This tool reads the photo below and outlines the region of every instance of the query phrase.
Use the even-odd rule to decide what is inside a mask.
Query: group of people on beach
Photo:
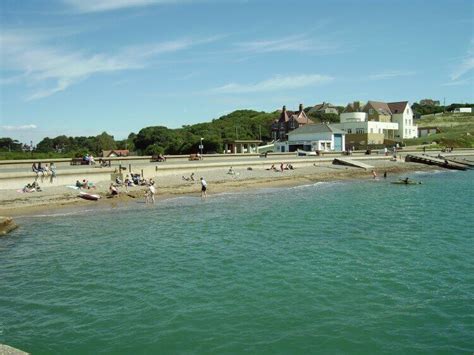
[[[21,192],[26,193],[36,192],[40,192],[42,191],[40,186],[37,182],[36,179],[33,183],[25,185],[21,191]]]
[[[44,177],[50,176],[50,183],[53,183],[53,181],[56,177],[57,172],[55,163],[53,161],[49,167],[47,163],[46,163],[43,167],[41,162],[37,163],[39,164],[33,163],[32,166],[32,171],[36,174],[35,179],[36,182],[40,177],[42,183],[44,181]]]
[[[96,185],[92,182],[91,182],[86,179],[81,180],[83,181],[76,180],[76,182],[75,186],[80,189],[96,189]]]
[[[182,180],[189,181],[196,181],[195,178],[195,174],[193,171],[189,177],[183,175],[182,178]]]
[[[269,168],[265,170],[268,170],[278,172],[283,172],[285,170],[294,170],[294,168],[292,164],[288,163],[287,164],[281,163],[279,169],[275,167],[275,164],[271,164],[273,165]]]

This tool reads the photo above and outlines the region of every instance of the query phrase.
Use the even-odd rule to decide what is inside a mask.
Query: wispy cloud
[[[454,69],[450,77],[451,80],[457,80],[464,75],[473,69],[474,69],[474,39],[471,39],[470,46],[467,54],[463,59],[461,63]]]
[[[63,0],[64,3],[72,7],[76,11],[82,13],[88,13],[110,11],[128,8],[137,7],[141,7],[153,5],[164,4],[177,3],[186,1],[180,0]]]
[[[30,124],[26,125],[22,125],[16,126],[10,125],[0,126],[0,129],[7,131],[24,131],[33,130],[37,128],[37,126],[33,124]]]
[[[113,53],[89,53],[77,50],[73,51],[50,46],[34,35],[27,35],[20,33],[6,31],[0,35],[0,46],[3,52],[2,56],[4,69],[17,72],[10,77],[2,79],[2,84],[8,84],[23,81],[36,90],[26,100],[34,100],[44,98],[65,90],[69,87],[95,74],[106,73],[144,68],[149,64],[150,60],[161,54],[170,53],[181,51],[219,39],[222,36],[214,36],[206,38],[187,38],[164,42],[124,47]]]
[[[468,79],[458,80],[448,82],[440,85],[443,86],[460,86],[465,85],[472,84],[472,78],[466,78]]]
[[[368,76],[369,80],[381,80],[390,79],[398,77],[411,76],[417,74],[415,73],[417,72],[413,71],[391,70],[393,71],[387,71],[370,75]]]
[[[305,52],[312,51],[324,54],[336,51],[340,46],[335,43],[331,43],[318,39],[312,37],[307,34],[299,34],[276,39],[241,42],[235,43],[234,46],[239,50],[246,52],[258,53],[281,52],[285,51],[300,52]]]
[[[328,83],[334,80],[334,78],[330,76],[315,74],[309,74],[307,75],[298,75],[288,76],[278,75],[266,80],[255,83],[247,84],[243,84],[231,83],[215,88],[210,91],[213,93],[223,94],[246,93],[251,93],[284,90],[294,89],[311,86]]]

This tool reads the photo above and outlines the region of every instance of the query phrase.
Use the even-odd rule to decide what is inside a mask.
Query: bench
[[[189,159],[191,161],[197,160],[201,160],[201,157],[197,154],[190,154]]]
[[[165,157],[162,155],[153,155],[150,161],[153,162],[162,162],[166,161],[166,157]]]

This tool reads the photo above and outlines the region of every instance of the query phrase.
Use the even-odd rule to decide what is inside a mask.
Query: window
[[[357,128],[356,131],[357,134],[363,134],[364,133],[364,129],[362,128]]]
[[[371,115],[374,114],[374,111],[371,107],[369,110],[369,114]]]
[[[347,133],[350,134],[352,133],[352,129],[347,129]]]
[[[407,107],[406,113],[409,114],[409,108]]]

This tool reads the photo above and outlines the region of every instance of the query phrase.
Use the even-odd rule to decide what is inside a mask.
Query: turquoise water
[[[244,193],[212,196],[205,202],[193,197],[184,197],[160,202],[152,208],[138,204],[108,211],[84,211],[61,215],[20,218],[21,228],[0,241],[0,342],[37,354],[48,353],[293,353],[470,353],[474,350],[473,171],[411,175],[424,183],[416,186],[391,185],[385,181],[359,181],[323,183],[293,188],[266,189]]]

